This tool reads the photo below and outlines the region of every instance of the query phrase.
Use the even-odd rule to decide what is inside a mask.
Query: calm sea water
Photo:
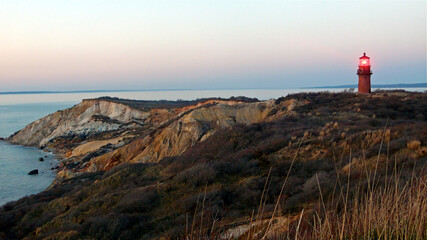
[[[233,96],[240,96],[253,97],[263,100],[273,99],[293,93],[304,92],[314,92],[325,91],[336,92],[343,91],[343,89],[283,89],[267,90],[261,89],[259,90],[208,90],[152,91],[112,92],[59,93],[57,94],[0,94],[0,137],[5,138],[34,121],[55,111],[71,107],[79,102],[83,99],[103,96],[107,96],[132,99],[149,100],[175,100],[180,99],[187,100],[191,100],[199,98],[218,97],[227,98]],[[49,169],[57,163],[52,155],[35,148],[12,145],[0,140],[0,205],[12,200],[16,200],[24,196],[40,192],[49,186],[55,176],[55,172]],[[33,169],[39,169],[39,174],[30,176],[26,174]],[[417,89],[413,88],[408,91],[425,91],[425,87]],[[38,158],[47,156],[45,161],[39,163]]]
[[[34,194],[40,192],[49,186],[55,176],[55,172],[49,169],[56,166],[57,162],[52,154],[44,152],[38,149],[34,148],[12,145],[4,141],[0,141],[0,206],[10,201],[16,200],[27,195]],[[35,120],[55,111],[72,106],[74,103],[63,103],[59,104],[51,103],[46,103],[9,105],[0,105],[0,137],[7,137]],[[34,169],[39,169],[39,175],[28,175],[27,173]],[[41,163],[38,159],[42,156],[45,160]]]

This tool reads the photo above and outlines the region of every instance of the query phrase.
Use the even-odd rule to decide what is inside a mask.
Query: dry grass
[[[277,207],[293,164],[291,164],[279,195],[273,213],[265,213],[265,198],[264,194],[268,189],[270,184],[269,180],[271,169],[268,174],[257,211],[253,212],[246,225],[241,225],[235,229],[244,229],[244,232],[237,235],[229,236],[218,234],[222,231],[213,224],[222,225],[222,223],[214,221],[212,226],[200,227],[198,234],[192,233],[184,238],[189,239],[311,239],[427,239],[427,191],[425,169],[421,169],[421,174],[417,177],[413,171],[411,176],[402,177],[402,169],[397,169],[397,161],[395,157],[395,165],[392,174],[383,176],[381,185],[377,184],[381,176],[377,176],[379,154],[373,173],[366,167],[368,182],[363,184],[359,182],[356,187],[350,187],[351,181],[351,167],[346,172],[347,184],[336,187],[328,199],[324,199],[319,179],[316,173],[317,186],[320,196],[317,207],[310,209],[303,209],[298,215],[279,216]],[[383,144],[384,134],[381,139],[380,152]],[[339,196],[338,201],[334,202],[334,196]],[[292,162],[293,163],[299,151],[297,151]],[[341,174],[336,167],[337,175]]]
[[[364,192],[359,189],[351,200],[343,199],[343,204],[348,203],[342,208],[326,207],[323,203],[318,211],[310,212],[303,209],[297,217],[291,217],[284,229],[288,231],[279,231],[272,227],[269,220],[263,221],[254,224],[254,215],[250,219],[248,230],[236,238],[231,238],[215,233],[213,225],[203,227],[206,231],[193,232],[184,239],[306,239],[427,239],[427,196],[426,179],[414,177],[406,182],[401,182],[394,178],[385,186],[372,191]],[[280,217],[271,217],[274,221]]]
[[[270,233],[271,239],[427,239],[427,193],[425,172],[422,168],[420,177],[416,177],[413,171],[409,179],[401,180],[401,171],[395,166],[390,177],[386,175],[383,186],[376,186],[377,180],[378,163],[384,139],[383,134],[381,141],[377,162],[373,175],[373,179],[369,179],[372,174],[368,174],[368,187],[359,184],[355,191],[350,191],[350,182],[351,170],[349,168],[347,186],[340,189],[340,199],[337,204],[330,204],[326,207],[319,181],[316,175],[320,197],[320,205],[314,213],[305,215],[303,222],[304,209],[298,221],[294,221],[285,233],[281,232],[268,233],[268,228],[264,236]],[[413,141],[407,144],[410,149],[419,149],[420,141]],[[335,191],[332,196],[336,195]]]
[[[305,232],[299,233],[296,237],[299,239],[427,239],[427,201],[426,182],[424,178],[414,178],[404,184],[402,188],[397,187],[400,183],[396,182],[395,186],[390,185],[384,188],[363,194],[362,192],[357,192],[355,197],[345,207],[344,211],[337,211],[337,209],[327,209],[325,213],[321,214],[316,214],[312,227],[305,229]]]
[[[407,145],[408,149],[415,150],[420,148],[421,144],[421,142],[417,140],[413,140],[407,143]]]

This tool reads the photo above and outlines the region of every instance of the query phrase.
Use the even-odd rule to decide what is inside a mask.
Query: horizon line
[[[220,90],[276,90],[305,89],[309,89],[332,88],[357,88],[357,84],[353,84],[349,85],[324,86],[307,87],[293,88],[206,88],[184,89],[143,89],[133,90],[127,89],[111,90],[105,89],[107,90],[71,90],[67,91],[55,90],[47,91],[43,90],[37,91],[8,91],[0,92],[0,95],[25,94],[56,94],[61,93],[65,94],[70,93],[91,93],[116,92],[132,92],[155,91],[197,91]],[[396,84],[373,84],[372,87],[375,88],[383,87],[384,88],[397,88],[401,87],[408,88],[418,88],[427,87],[427,83],[400,83]]]

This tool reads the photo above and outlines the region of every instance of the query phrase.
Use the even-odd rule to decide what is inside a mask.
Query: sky
[[[82,90],[191,89],[224,89],[267,88],[275,89],[338,85],[357,84],[357,70],[358,58],[365,52],[372,58],[372,84],[415,83],[426,83],[426,27],[427,1],[341,1],[201,0],[6,0],[0,0],[0,91]]]

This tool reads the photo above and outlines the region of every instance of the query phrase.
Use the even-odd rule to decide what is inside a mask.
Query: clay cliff
[[[210,99],[185,103],[179,106],[168,106],[164,104],[155,105],[136,101],[117,99],[101,98],[85,100],[71,108],[51,114],[34,122],[11,136],[8,140],[15,143],[40,147],[49,147],[66,158],[65,169],[75,172],[87,171],[94,172],[107,170],[123,162],[142,163],[157,162],[166,157],[170,157],[179,155],[198,142],[204,141],[219,129],[229,128],[237,124],[247,125],[259,122],[271,121],[279,118],[286,114],[291,114],[294,107],[304,104],[303,101],[288,100],[276,104],[274,100],[266,101],[243,101],[235,99]]]
[[[150,113],[132,108],[123,104],[110,102],[101,100],[83,100],[81,103],[71,108],[53,113],[30,124],[7,139],[12,142],[26,145],[42,147],[46,146],[51,140],[58,137],[62,137],[78,135],[92,135],[103,132],[138,126],[142,126],[150,115]]]

